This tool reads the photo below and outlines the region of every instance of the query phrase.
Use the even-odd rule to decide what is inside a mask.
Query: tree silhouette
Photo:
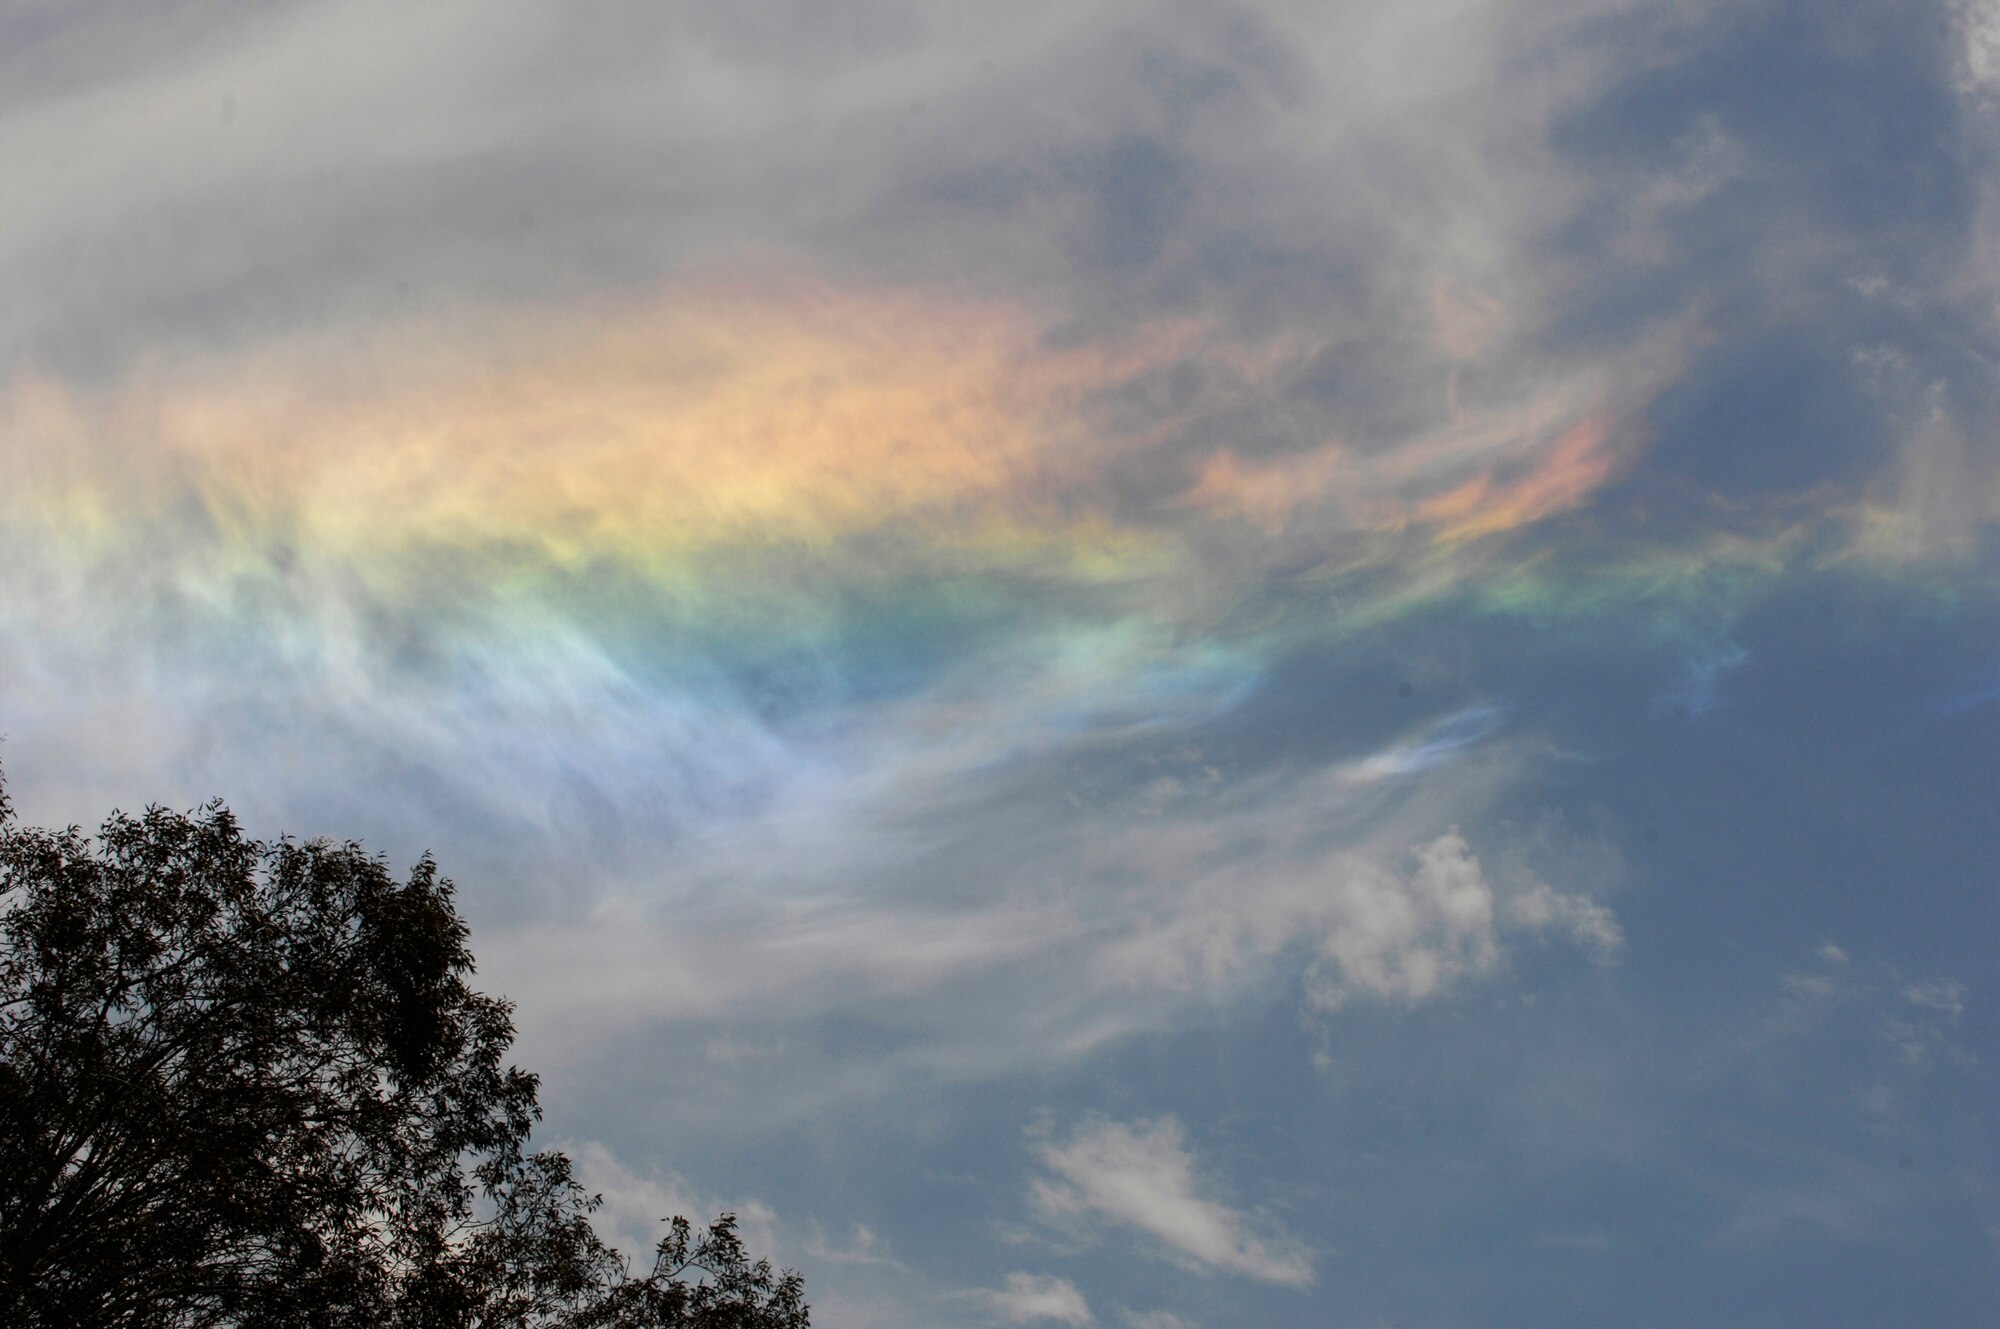
[[[702,1231],[675,1217],[645,1273],[633,1273],[588,1222],[599,1200],[583,1190],[561,1152],[528,1152],[538,1080],[503,1061],[513,1039],[510,1004],[471,989],[472,958],[450,885],[427,856],[401,883],[355,843],[250,841],[219,801],[188,815],[153,807],[137,818],[114,812],[96,837],[19,826],[0,784],[0,1323],[23,1326],[407,1326],[434,1329],[515,1326],[688,1326],[694,1329],[800,1329],[808,1323],[799,1277],[748,1257],[727,1214]]]

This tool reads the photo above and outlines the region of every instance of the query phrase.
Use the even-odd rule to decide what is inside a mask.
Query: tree
[[[538,1080],[503,1061],[513,1039],[511,1005],[470,987],[473,960],[451,886],[426,856],[401,883],[355,843],[249,840],[219,801],[186,816],[153,806],[137,818],[114,812],[96,836],[20,827],[0,785],[0,1323],[23,1326],[405,1326],[438,1329],[532,1326],[802,1329],[808,1322],[799,1276],[748,1258],[729,1214],[702,1231],[675,1217],[644,1275],[632,1273],[588,1221],[600,1200],[584,1191],[561,1152],[528,1152]]]

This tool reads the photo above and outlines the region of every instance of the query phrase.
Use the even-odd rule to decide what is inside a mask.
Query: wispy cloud
[[[795,1110],[850,1085],[855,1069],[820,1066],[810,1029],[835,1013],[886,1020],[898,1031],[896,1061],[961,1080],[1065,1064],[1115,1039],[1288,985],[1307,1008],[1330,1013],[1353,1003],[1423,1004],[1499,973],[1515,942],[1540,936],[1614,960],[1623,936],[1614,914],[1591,893],[1601,868],[1580,859],[1561,889],[1510,860],[1496,876],[1452,824],[1485,816],[1486,802],[1530,760],[1483,723],[1454,719],[1423,726],[1375,751],[1309,769],[1223,772],[1186,746],[1187,729],[1170,725],[1132,740],[1151,760],[1119,759],[1125,783],[1088,786],[1090,797],[1063,795],[1078,762],[1108,743],[1098,728],[995,768],[926,767],[921,790],[899,778],[808,819],[756,817],[687,846],[674,883],[604,899],[587,919],[537,921],[485,941],[486,972],[521,1002],[527,1037],[537,1056],[573,1059],[639,1029],[696,1029],[709,1059],[761,1047],[758,1065],[799,1077]],[[758,898],[708,897],[706,882],[769,882]],[[937,874],[956,863],[964,891],[942,891]]]
[[[588,1191],[601,1195],[604,1205],[592,1216],[593,1227],[634,1267],[649,1269],[654,1246],[668,1234],[667,1222],[678,1215],[700,1226],[725,1211],[736,1214],[746,1239],[761,1252],[782,1259],[777,1215],[770,1207],[754,1199],[724,1201],[697,1193],[684,1178],[675,1173],[639,1172],[626,1165],[602,1142],[586,1141],[566,1148],[575,1167],[577,1179]]]
[[[1305,1288],[1314,1281],[1310,1252],[1265,1216],[1231,1207],[1218,1198],[1216,1184],[1200,1172],[1179,1122],[1170,1117],[1126,1123],[1095,1116],[1064,1137],[1040,1142],[1035,1153],[1051,1175],[1035,1180],[1029,1198],[1043,1220],[1068,1228],[1109,1221],[1150,1239],[1160,1254],[1195,1268],[1235,1274],[1275,1284]]]
[[[1096,1322],[1085,1298],[1073,1282],[1059,1277],[1016,1272],[1008,1275],[1003,1286],[997,1289],[979,1289],[963,1294],[963,1299],[985,1308],[995,1318],[1012,1324],[1058,1323],[1079,1328]]]
[[[1129,1329],[1198,1329],[1193,1323],[1172,1312],[1158,1310],[1142,1312],[1126,1310],[1124,1320]]]
[[[632,1160],[776,1137],[804,1143],[752,1191],[794,1214],[830,1325],[910,1326],[953,1315],[1175,1329],[1229,1318],[1120,1275],[1115,1242],[1056,1277],[986,1260],[981,1238],[1029,1180],[944,1158],[936,1173],[979,1176],[940,1200],[909,1160],[935,1140],[986,1151],[1026,1095],[1071,1128],[1036,1141],[1037,1212],[1072,1233],[1112,1233],[1316,1320],[1390,1318],[1312,1273],[1336,1222],[1469,1232],[1498,1186],[1513,1218],[1567,1161],[1616,1155],[1623,1179],[1709,1173],[1652,1115],[1664,1101],[1710,1122],[1865,1064],[1881,1076],[1800,1116],[1922,1139],[1921,1088],[1963,1070],[1982,990],[1939,953],[1958,904],[1882,913],[1879,879],[1979,832],[1964,815],[1898,856],[1929,778],[1977,788],[1991,677],[2000,454],[1993,449],[2000,203],[1982,176],[2000,142],[2000,19],[1989,2],[1651,6],[1618,0],[942,4],[917,0],[628,7],[308,0],[291,4],[0,6],[0,712],[12,799],[39,822],[224,795],[256,832],[355,835],[401,862],[430,847],[462,884],[486,984],[517,999],[524,1046],[607,1193],[681,1205],[703,1195]],[[1862,808],[1871,846],[1801,885],[1790,814],[1880,778],[1831,750],[1806,762],[1784,825],[1750,834],[1722,813],[1795,729],[1871,697],[1880,659],[1830,699],[1762,685],[1811,658],[1923,621],[1977,659],[1921,686],[1935,721],[1886,753],[1913,806]],[[1331,1094],[1267,1126],[1295,1134],[1346,1111],[1356,1214],[1268,1217],[1191,1146],[1215,1100],[1133,1066],[1221,1029]],[[1866,1241],[1914,1190],[1810,1152],[1769,1161],[1740,1183],[1742,1249],[1796,1235]],[[1400,1155],[1396,1123],[1444,1117],[1494,1104],[1449,1184]],[[1615,1213],[1566,1212],[1529,1228],[1580,1249],[1677,1249]],[[866,1181],[836,1131],[905,1115],[923,1125]],[[1854,949],[1789,969],[1769,948],[1831,931]],[[796,1210],[812,1153],[850,1169]],[[1721,1019],[1740,962],[1768,1001]],[[1714,901],[1741,861],[1758,909]],[[1883,1197],[1864,1223],[1812,1198]],[[1452,1260],[1468,1283],[1531,1263]],[[1703,724],[1644,724],[1652,704]]]

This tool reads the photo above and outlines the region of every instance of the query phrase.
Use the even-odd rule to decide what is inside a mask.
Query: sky
[[[543,1074],[543,1129],[605,1194],[604,1231],[637,1252],[666,1213],[738,1212],[756,1249],[800,1270],[825,1329],[1993,1325],[2000,1302],[2000,6],[1989,0],[1325,0],[1319,3],[233,3],[0,3],[0,766],[24,822],[94,826],[112,809],[226,800],[254,834],[356,838],[403,868],[429,849],[458,884],[483,987],[515,1000],[521,1063]]]

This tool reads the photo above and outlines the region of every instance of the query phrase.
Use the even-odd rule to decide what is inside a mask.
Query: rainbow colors
[[[88,564],[177,531],[169,566],[147,569],[221,603],[240,580],[279,574],[353,578],[384,598],[484,600],[504,612],[561,612],[592,586],[699,630],[785,618],[792,633],[839,633],[839,605],[912,595],[962,607],[1046,602],[1085,617],[1137,615],[1194,629],[1250,618],[1279,566],[1290,583],[1379,586],[1386,606],[1471,588],[1493,604],[1519,601],[1523,576],[1559,588],[1573,536],[1540,542],[1533,531],[1586,504],[1645,447],[1637,387],[1606,393],[1606,368],[1514,401],[1460,408],[1443,427],[1381,452],[1335,438],[1290,456],[1250,461],[1214,429],[1233,406],[1272,393],[1290,363],[1284,345],[1238,348],[1198,325],[1142,326],[1102,344],[1055,345],[1022,307],[793,281],[709,285],[581,309],[460,310],[374,331],[295,336],[252,351],[141,363],[107,388],[18,375],[3,399],[10,477],[4,512],[19,546]],[[1698,530],[1605,547],[1611,565],[1777,567],[1813,515],[1793,513],[1783,529],[1715,537]],[[1198,409],[1123,411],[1118,403],[1194,365],[1215,383]],[[1378,617],[1376,591],[1313,630]],[[1117,492],[1112,473],[1155,472],[1143,498]],[[1584,569],[1575,594],[1590,597],[1598,575]]]

